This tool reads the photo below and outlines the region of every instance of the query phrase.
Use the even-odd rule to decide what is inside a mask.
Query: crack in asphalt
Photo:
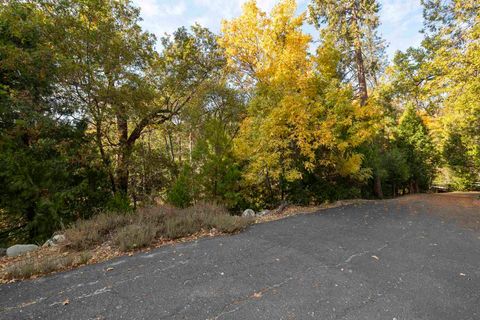
[[[294,279],[294,277],[292,276],[279,283],[274,284],[270,286],[264,288],[258,291],[256,291],[252,294],[245,298],[238,300],[236,300],[226,305],[223,309],[224,310],[231,306],[235,304],[239,305],[235,308],[231,310],[227,311],[223,311],[218,315],[213,318],[209,319],[216,320],[228,314],[233,313],[237,311],[244,305],[249,301],[253,299],[257,299],[255,295],[259,294],[261,295],[257,298],[262,298],[263,294],[267,293],[272,290],[280,287],[284,285]]]

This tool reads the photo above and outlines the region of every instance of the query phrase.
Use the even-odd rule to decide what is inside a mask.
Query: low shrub
[[[7,267],[6,270],[6,278],[9,279],[21,279],[28,278],[35,274],[36,274],[36,271],[35,264],[32,259],[31,261],[30,259],[25,261],[20,261],[17,263]]]
[[[91,253],[87,252],[83,252],[79,254],[69,254],[65,256],[49,256],[36,258],[32,257],[27,258],[27,260],[22,260],[6,268],[5,273],[7,279],[23,279],[28,278],[34,275],[51,273],[52,272],[62,270],[70,267],[85,264],[91,259]]]
[[[61,251],[47,256],[27,256],[22,260],[13,263],[3,269],[2,279],[25,279],[35,275],[45,274],[85,264],[92,258],[92,253],[95,247],[103,243],[107,242],[124,252],[141,248],[151,245],[158,239],[173,240],[192,235],[204,231],[216,230],[223,233],[234,233],[240,231],[249,225],[254,220],[236,216],[232,216],[223,208],[213,204],[199,203],[195,206],[183,209],[166,205],[162,206],[143,208],[131,214],[101,213],[88,220],[79,220],[69,228],[64,230],[66,240],[63,245],[63,254]],[[74,250],[73,254],[70,250]]]
[[[106,213],[102,213],[88,220],[79,220],[70,228],[65,230],[65,234],[67,241],[65,245],[68,248],[76,250],[84,250],[92,248],[99,244],[103,243],[106,239],[112,233],[118,228],[125,226],[129,223],[129,216],[120,214]]]
[[[118,246],[121,251],[127,251],[140,248],[147,246],[153,242],[156,235],[156,231],[154,225],[138,224],[131,224],[133,225],[128,225],[120,229],[114,236],[113,242]]]
[[[237,216],[230,216],[220,215],[214,217],[213,222],[214,227],[219,231],[223,233],[234,233],[239,232],[246,228],[246,227],[253,222],[253,219],[244,218]]]
[[[181,210],[179,210],[170,215],[167,215],[165,219],[165,229],[164,236],[169,239],[177,239],[183,237],[205,230],[209,230],[214,228],[221,232],[230,233],[236,232],[242,230],[252,222],[252,220],[236,216],[232,216],[223,208],[215,205],[203,203],[199,203],[194,206]]]
[[[182,212],[182,213],[171,216],[166,219],[165,224],[165,230],[163,236],[168,239],[176,239],[191,235],[201,230],[202,226],[202,222],[199,218],[192,215],[186,214]]]
[[[78,264],[82,265],[87,263],[92,257],[92,253],[87,251],[83,251],[85,252],[81,252],[78,256]]]
[[[66,249],[81,250],[91,249],[100,244],[110,240],[123,251],[127,251],[147,246],[157,238],[172,240],[184,237],[214,228],[221,232],[228,233],[238,232],[250,224],[251,220],[236,216],[232,216],[223,208],[216,205],[204,203],[199,203],[191,207],[182,209],[166,205],[162,206],[142,208],[130,215],[109,213],[102,213],[89,220],[79,220],[70,228],[65,231],[66,241],[65,245]]]

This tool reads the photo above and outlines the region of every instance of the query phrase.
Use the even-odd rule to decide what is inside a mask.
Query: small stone
[[[33,251],[38,249],[38,246],[33,244],[19,244],[9,247],[7,250],[7,256],[12,257],[17,256],[23,254],[27,252]]]
[[[57,244],[60,243],[64,242],[66,240],[65,236],[61,234],[56,234],[58,235],[53,236],[51,240],[55,243]]]
[[[242,213],[242,217],[255,217],[255,211],[251,209],[247,209]]]
[[[269,214],[270,214],[270,210],[264,210],[260,211],[257,215],[260,216],[265,216]]]
[[[47,240],[42,246],[43,247],[50,247],[55,246],[65,241],[66,239],[64,235],[60,234],[56,235],[54,235],[51,239]]]
[[[0,248],[0,257],[6,256],[7,254],[7,249],[5,248]]]

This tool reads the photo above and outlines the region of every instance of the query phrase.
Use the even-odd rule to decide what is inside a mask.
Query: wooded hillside
[[[215,34],[199,25],[188,26],[160,39],[139,27],[140,13],[128,0],[11,0],[2,2],[0,9],[0,227],[4,230],[2,235],[38,241],[46,239],[55,231],[79,219],[85,219],[104,211],[124,213],[151,204],[167,203],[184,208],[200,201],[217,203],[236,213],[248,207],[259,209],[277,207],[280,203],[313,204],[344,198],[381,198],[429,190],[435,183],[455,190],[477,189],[480,179],[480,3],[476,0],[423,0],[425,18],[422,45],[396,54],[390,63],[385,54],[386,43],[379,36],[379,5],[377,0],[312,0],[307,11],[299,14],[295,0],[279,0],[271,12],[263,12],[254,1],[247,1],[240,16],[223,22],[220,34]],[[307,23],[315,25],[320,41],[316,43],[302,28]]]

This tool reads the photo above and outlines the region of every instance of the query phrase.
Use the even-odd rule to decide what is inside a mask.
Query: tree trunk
[[[359,92],[361,105],[363,106],[367,103],[368,96],[365,67],[361,43],[361,36],[358,24],[357,8],[354,5],[353,21],[354,39],[355,37],[354,43],[355,59]]]
[[[108,174],[113,194],[114,193],[116,192],[116,187],[115,180],[111,165],[110,160],[107,154],[106,153],[104,148],[102,138],[103,140],[103,134],[102,130],[101,123],[97,122],[96,125],[96,142],[99,149],[103,164],[108,172]]]
[[[377,174],[374,179],[374,193],[377,198],[383,199],[383,194],[381,180],[379,176]]]
[[[116,173],[116,179],[117,191],[121,193],[125,196],[128,194],[129,168],[129,163],[131,152],[131,146],[128,140],[128,123],[124,114],[120,113],[117,116],[117,129],[119,145],[118,158]]]
[[[420,188],[417,179],[416,181],[415,179],[414,184],[415,193],[419,193],[420,192]]]
[[[356,45],[355,52],[355,58],[357,66],[357,76],[359,89],[360,99],[361,105],[363,106],[366,104],[368,97],[367,85],[366,80],[364,64],[362,51],[360,45]]]
[[[410,181],[409,188],[409,193],[415,193],[414,185],[413,181]]]

